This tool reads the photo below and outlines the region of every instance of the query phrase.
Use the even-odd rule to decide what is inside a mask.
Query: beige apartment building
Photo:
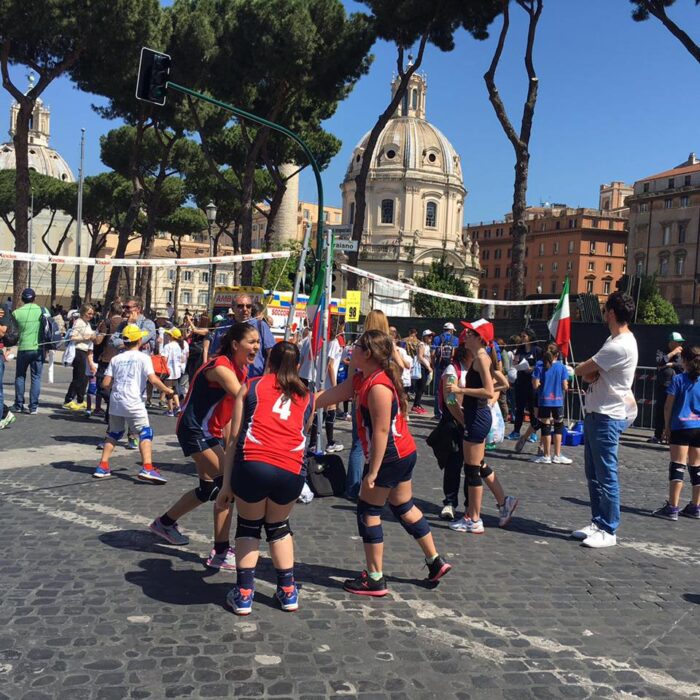
[[[700,315],[700,299],[698,286],[700,233],[700,161],[692,152],[686,161],[671,169],[646,177],[635,182],[633,195],[627,198],[627,203],[630,208],[630,236],[628,252],[628,269],[636,275],[656,275],[661,294],[676,307],[681,321],[697,322]]]

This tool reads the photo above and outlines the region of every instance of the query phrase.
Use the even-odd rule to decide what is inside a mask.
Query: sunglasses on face
[[[240,309],[250,309],[252,308],[252,304],[237,304],[237,308]]]

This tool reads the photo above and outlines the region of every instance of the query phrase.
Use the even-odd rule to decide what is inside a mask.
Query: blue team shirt
[[[545,370],[543,361],[537,361],[532,374],[532,379],[536,379],[540,381],[540,385],[538,389],[538,405],[541,407],[561,407],[564,403],[563,381],[568,380],[568,372],[565,366],[559,361],[555,361],[549,369]]]
[[[671,430],[695,429],[700,428],[700,380],[692,381],[686,372],[675,375],[667,391],[668,395],[674,396],[674,400],[671,417]]]

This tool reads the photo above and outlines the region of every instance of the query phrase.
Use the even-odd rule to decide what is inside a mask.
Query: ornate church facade
[[[392,279],[412,281],[428,271],[433,261],[444,259],[454,267],[456,274],[469,283],[474,294],[478,288],[480,270],[478,255],[463,242],[462,234],[464,205],[467,194],[464,185],[460,158],[451,143],[438,128],[426,120],[426,77],[416,73],[411,77],[406,96],[380,135],[374,151],[366,188],[366,214],[358,262],[360,268]],[[369,137],[368,132],[355,148],[342,185],[343,221],[348,226],[355,221],[355,179],[358,174]],[[392,93],[397,90],[398,78],[392,82]],[[395,291],[386,296],[396,296]]]

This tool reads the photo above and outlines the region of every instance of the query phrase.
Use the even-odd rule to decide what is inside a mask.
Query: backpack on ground
[[[345,493],[346,475],[346,471],[341,457],[337,455],[322,455],[318,457],[315,456],[308,459],[307,470],[307,481],[315,496],[319,497],[334,496],[341,496]]]

